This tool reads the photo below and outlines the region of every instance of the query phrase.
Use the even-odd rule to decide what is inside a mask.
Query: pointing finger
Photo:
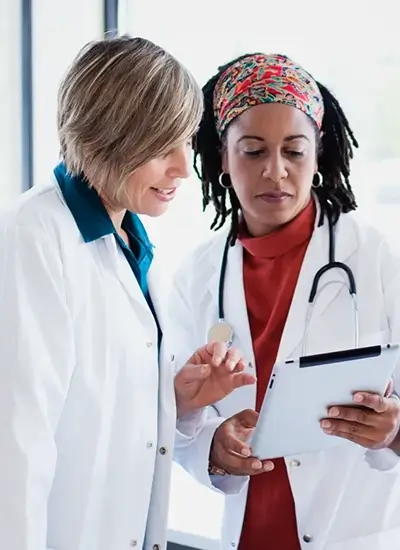
[[[212,365],[217,366],[221,365],[227,354],[228,348],[227,344],[223,342],[213,342],[208,344],[206,348],[208,352],[211,356]]]
[[[242,362],[242,367],[244,367],[245,366],[242,360],[242,355],[238,349],[236,348],[232,348],[228,350],[225,361],[227,367],[229,371],[233,371],[236,367],[240,367]]]

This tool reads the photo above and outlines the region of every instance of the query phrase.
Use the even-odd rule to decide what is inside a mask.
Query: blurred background
[[[358,0],[312,0],[276,2],[265,0],[246,2],[229,0],[67,0],[0,0],[0,201],[2,206],[31,186],[45,184],[51,179],[52,168],[60,160],[56,129],[56,99],[58,86],[66,69],[80,48],[88,41],[103,36],[105,31],[140,35],[159,43],[186,64],[201,83],[205,82],[221,64],[240,54],[255,51],[286,53],[297,61],[337,95],[346,113],[360,145],[354,160],[351,181],[357,197],[360,213],[382,229],[391,239],[395,239],[400,225],[400,46],[397,11],[394,0],[369,3]],[[217,549],[223,507],[223,498],[198,485],[176,465],[174,472],[170,512],[170,532],[171,550],[183,546],[205,550]],[[183,255],[208,236],[213,211],[202,213],[200,185],[193,176],[183,187],[167,214],[160,220],[144,220],[156,245],[158,256],[164,267],[166,286]]]

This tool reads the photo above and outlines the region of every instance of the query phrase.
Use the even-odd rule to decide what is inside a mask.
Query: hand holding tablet
[[[390,397],[383,397],[395,369],[400,346],[388,344],[302,357],[296,360],[289,360],[275,364],[251,443],[253,455],[260,459],[269,459],[322,450],[355,443],[371,448],[386,446],[388,441],[397,430],[399,419],[398,403]]]
[[[399,400],[391,398],[393,383],[391,379],[384,396],[356,391],[353,397],[354,405],[345,407],[335,406],[329,408],[327,418],[321,421],[321,426],[326,434],[344,438],[370,449],[376,449],[388,447],[396,436],[399,428],[400,412]]]

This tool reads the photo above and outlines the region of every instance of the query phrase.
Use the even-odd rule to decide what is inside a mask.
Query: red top
[[[244,286],[257,371],[257,386],[256,411],[260,410],[271,372],[276,359],[282,335],[305,253],[313,231],[316,212],[313,200],[297,217],[284,227],[266,236],[254,238],[243,236],[241,242],[244,248],[243,264]],[[274,460],[275,466],[274,470],[251,477],[239,550],[300,550],[293,497],[284,460],[284,458]]]

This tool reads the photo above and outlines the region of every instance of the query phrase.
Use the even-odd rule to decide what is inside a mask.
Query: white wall
[[[103,0],[32,0],[33,82],[33,94],[34,184],[48,182],[52,169],[59,160],[59,148],[56,127],[57,90],[62,76],[78,51],[87,42],[101,37],[103,30]],[[0,0],[0,162],[1,166],[0,189],[0,205],[17,196],[22,189],[22,143],[21,126],[22,122],[21,95],[21,9],[20,0]]]
[[[59,148],[56,127],[57,93],[60,82],[66,70],[81,47],[91,40],[101,38],[103,31],[103,0],[32,0],[33,24],[33,93],[34,103],[33,107],[34,119],[33,123],[34,149],[34,184],[42,184],[48,182],[53,168],[59,160]]]
[[[0,133],[0,163],[1,167],[0,186],[0,205],[15,197],[20,192],[21,186],[21,97],[20,92],[21,88],[20,79],[21,54],[20,49],[20,0],[0,0]]]

